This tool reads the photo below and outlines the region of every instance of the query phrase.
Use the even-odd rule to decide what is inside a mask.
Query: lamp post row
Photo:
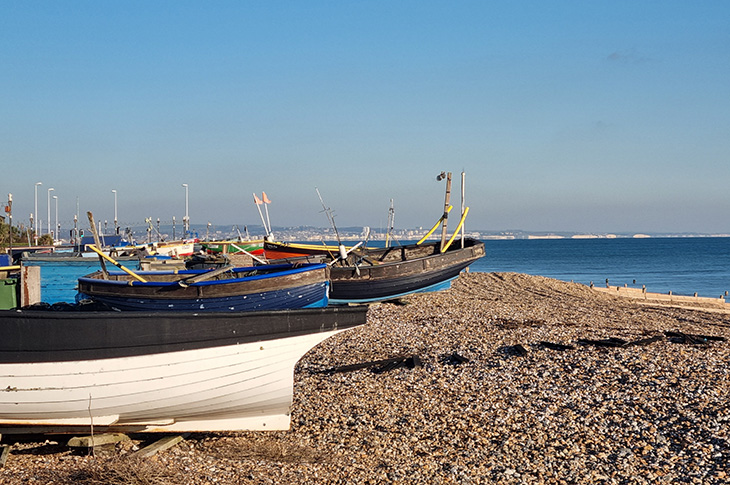
[[[51,192],[56,190],[52,187],[47,189],[47,233],[53,235],[56,240],[60,231],[60,227],[58,221],[58,196],[55,195],[51,196]],[[39,220],[38,215],[38,186],[42,185],[42,182],[36,182],[34,186],[34,212],[30,214],[30,223],[34,230],[34,244],[38,245]],[[182,184],[185,190],[185,214],[183,221],[185,233],[189,232],[189,184]],[[119,234],[118,218],[117,191],[115,188],[110,191],[114,194],[114,226],[115,234]],[[55,231],[51,231],[51,199],[55,199]]]

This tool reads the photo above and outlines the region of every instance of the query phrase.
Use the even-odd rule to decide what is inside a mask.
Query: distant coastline
[[[730,237],[730,233],[696,233],[692,232],[680,233],[631,232],[621,233],[595,233],[556,231],[535,231],[513,230],[500,231],[467,229],[466,236],[486,241],[491,240],[551,240],[570,239],[677,238]],[[261,239],[266,233],[261,225],[240,226],[236,225],[199,225],[191,224],[191,232],[199,238],[205,240],[248,239]],[[311,226],[280,227],[274,226],[272,230],[275,239],[285,241],[318,241],[325,240],[332,241],[338,239],[332,228]],[[386,240],[385,229],[363,226],[339,227],[337,231],[341,240],[352,241],[362,241],[369,232],[368,240]],[[397,240],[406,241],[418,240],[427,233],[428,228],[419,227],[415,228],[394,230],[393,235]],[[175,232],[172,227],[163,224],[158,229],[165,240],[171,240],[176,232],[178,238],[182,235],[179,226]],[[142,241],[148,239],[147,226],[130,227],[137,240]],[[437,239],[441,236],[439,231],[429,238]]]
[[[494,234],[486,232],[480,238],[484,240],[501,240],[520,239],[539,240],[562,239],[607,239],[630,238],[636,239],[649,238],[693,238],[716,237],[730,237],[730,234],[675,233],[623,233],[619,234],[613,233],[549,233],[537,232],[533,233],[527,232],[521,232],[518,234]]]

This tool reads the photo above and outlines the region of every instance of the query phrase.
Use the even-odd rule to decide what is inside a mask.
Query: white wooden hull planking
[[[153,250],[156,255],[167,256],[174,258],[178,258],[190,256],[194,253],[194,242],[188,242],[184,243],[172,243],[168,244],[164,243],[155,243],[153,246]]]
[[[293,389],[294,366],[301,357],[320,342],[342,330],[325,332],[229,346],[119,358],[65,362],[0,364],[0,426],[105,426],[122,430],[126,428],[148,432],[225,431],[242,430],[284,430],[289,428]]]

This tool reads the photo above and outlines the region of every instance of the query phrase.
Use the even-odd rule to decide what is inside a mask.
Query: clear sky
[[[467,226],[471,229],[600,232],[730,232],[730,1],[423,1],[23,1],[0,0],[0,200],[12,191],[14,222],[26,221],[34,210],[36,181],[41,224],[46,227],[48,188],[58,197],[60,223],[68,227],[78,204],[82,215],[90,209],[98,220],[113,220],[115,189],[121,225],[142,224],[146,217],[181,220],[185,210],[185,183],[189,184],[189,212],[192,223],[257,224],[260,219],[251,194],[266,191],[273,225],[327,225],[315,188],[335,211],[338,226],[385,226],[392,197],[397,229],[432,225],[443,210],[445,183],[435,181],[441,170],[454,172],[453,199],[460,199],[460,171],[466,171]]]

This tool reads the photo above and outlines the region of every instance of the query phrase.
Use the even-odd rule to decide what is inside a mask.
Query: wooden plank
[[[11,446],[9,445],[0,445],[0,468],[4,467],[4,466],[7,461],[9,454]]]
[[[159,452],[170,448],[182,441],[183,441],[187,434],[182,435],[177,435],[167,436],[141,449],[134,453],[134,456],[145,458],[152,456]]]
[[[108,444],[111,444],[123,441],[129,440],[129,438],[126,434],[120,433],[103,433],[103,434],[87,436],[75,437],[72,438],[68,441],[67,446],[75,448],[91,448]]]
[[[23,265],[21,268],[21,286],[20,307],[29,306],[41,302],[41,268],[38,266],[27,266]]]

